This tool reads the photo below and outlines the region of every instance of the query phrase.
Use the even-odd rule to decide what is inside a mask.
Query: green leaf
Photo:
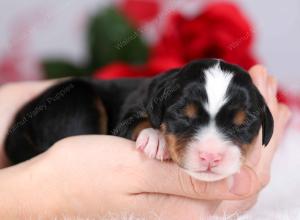
[[[79,67],[67,61],[63,60],[53,59],[49,59],[51,60],[46,60],[42,62],[42,67],[47,78],[59,78],[73,76],[81,76],[86,75],[86,70],[85,72],[84,68]]]
[[[133,28],[133,27],[125,18],[120,12],[113,8],[107,8],[107,10],[101,11],[92,18],[89,24],[88,29],[88,44],[90,59],[90,69],[93,70],[110,63],[114,61],[123,61],[132,64],[143,64],[147,60],[148,54],[148,49],[146,43],[142,39],[139,32]]]

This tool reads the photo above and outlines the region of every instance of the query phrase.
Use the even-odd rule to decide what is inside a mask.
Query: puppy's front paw
[[[165,160],[170,158],[166,146],[165,138],[164,137],[160,132],[161,131],[152,128],[148,128],[144,129],[140,132],[136,141],[136,148],[142,151],[148,156],[151,158],[155,158],[161,160]]]

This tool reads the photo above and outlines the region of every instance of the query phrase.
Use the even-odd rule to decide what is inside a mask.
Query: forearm
[[[44,175],[48,172],[43,172],[42,167],[38,165],[41,161],[39,157],[37,159],[23,163],[19,165],[0,170],[0,219],[29,219],[31,218],[36,219],[40,218],[45,219],[50,219],[56,217],[58,213],[57,207],[61,208],[61,204],[59,203],[61,200],[56,186],[51,184],[54,181],[49,181],[48,176]]]
[[[127,192],[122,193],[118,191],[127,189],[126,181],[121,183],[118,175],[112,175],[112,172],[116,174],[118,165],[114,165],[117,161],[130,164],[130,151],[136,152],[131,147],[132,143],[124,139],[108,137],[94,136],[88,136],[86,137],[75,137],[63,140],[57,143],[48,151],[30,160],[15,166],[0,170],[0,219],[50,219],[68,217],[87,217],[100,216],[108,212],[118,212],[121,205],[127,209]],[[118,149],[123,149],[127,152],[125,155]],[[115,167],[113,171],[111,166]],[[121,170],[117,173],[122,173]]]

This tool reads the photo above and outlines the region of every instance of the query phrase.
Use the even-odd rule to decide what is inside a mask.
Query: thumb
[[[230,198],[232,193],[233,197],[243,198],[246,198],[255,194],[263,187],[263,185],[260,181],[255,171],[251,170],[253,169],[247,166],[245,166],[241,168],[240,172],[231,177],[229,177],[228,184],[228,193],[226,193]]]
[[[262,187],[260,182],[255,172],[249,167],[245,166],[241,168],[240,172],[231,177],[220,181],[208,182],[201,181],[194,179],[173,163],[160,163],[160,162],[151,160],[147,165],[144,162],[144,166],[149,166],[144,172],[146,175],[144,176],[146,185],[144,188],[147,192],[152,193],[168,194],[172,195],[181,196],[197,199],[210,200],[227,200],[244,199],[257,193]]]

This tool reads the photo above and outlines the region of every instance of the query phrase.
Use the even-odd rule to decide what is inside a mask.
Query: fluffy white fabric
[[[285,137],[276,154],[272,165],[271,182],[262,192],[255,207],[249,211],[248,215],[249,219],[262,220],[300,220],[300,112],[294,112],[291,122],[286,131]]]

